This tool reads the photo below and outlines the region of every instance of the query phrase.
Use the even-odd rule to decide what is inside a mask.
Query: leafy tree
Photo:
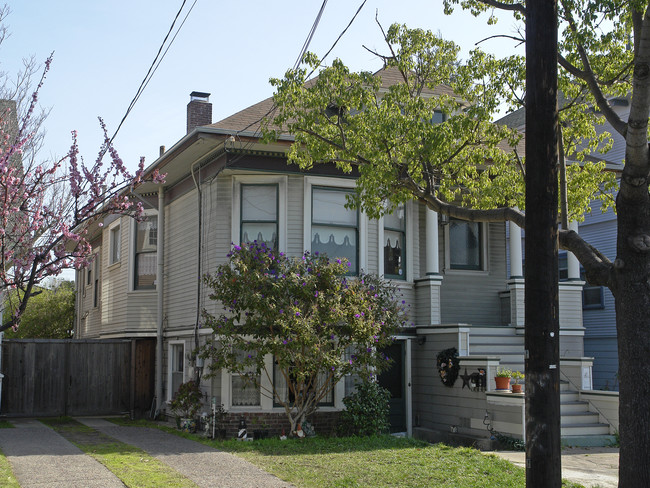
[[[24,97],[29,91],[30,77],[34,72],[33,64],[27,65],[29,76],[19,75],[20,89],[12,91],[0,90],[0,93],[14,93],[20,104],[13,100],[0,104],[0,296],[6,293],[12,302],[11,310],[0,330],[18,327],[30,299],[40,292],[37,285],[47,278],[58,275],[64,268],[88,266],[91,255],[91,247],[87,239],[88,225],[110,214],[130,214],[139,219],[143,211],[141,204],[132,202],[123,191],[138,184],[143,180],[144,161],[140,161],[140,166],[134,175],[130,174],[111,142],[104,123],[99,119],[104,135],[104,142],[94,163],[87,166],[80,156],[75,132],[72,133],[72,145],[67,154],[58,160],[39,162],[36,155],[39,144],[38,128],[42,119],[36,113],[38,94],[52,61],[52,56],[46,60],[42,75],[30,97]],[[0,23],[8,11],[5,7],[0,9]],[[0,25],[0,42],[6,31],[4,25]],[[151,176],[155,181],[161,181],[157,172]]]
[[[304,418],[314,412],[344,375],[354,374],[366,379],[386,366],[390,359],[378,351],[391,343],[393,334],[406,318],[404,309],[395,298],[395,290],[379,278],[367,275],[352,279],[346,277],[348,263],[344,260],[304,254],[301,258],[290,258],[256,242],[242,247],[235,246],[228,262],[220,266],[214,275],[205,277],[205,283],[212,290],[210,298],[222,302],[225,313],[216,317],[204,311],[204,322],[214,330],[215,338],[202,349],[200,356],[211,359],[210,370],[212,374],[224,368],[237,374],[253,387],[283,407],[293,431]]]
[[[21,327],[16,331],[10,329],[5,332],[5,338],[42,338],[65,339],[72,338],[75,309],[75,298],[74,281],[55,281],[51,287],[38,287],[28,304],[21,318]],[[9,320],[13,315],[13,305],[21,301],[9,299],[5,310],[6,316]],[[19,292],[13,290],[9,295],[13,295]]]
[[[525,102],[525,58],[516,55],[500,60],[476,50],[452,72],[449,52],[457,48],[427,32],[393,25],[385,35],[389,52],[384,58],[388,70],[398,70],[401,84],[382,89],[379,79],[367,73],[352,73],[338,60],[305,85],[307,73],[320,64],[313,55],[306,56],[307,68],[289,71],[283,80],[275,80],[277,113],[268,123],[266,133],[269,139],[281,131],[291,132],[297,140],[288,156],[305,169],[319,162],[334,162],[345,171],[358,170],[358,191],[352,203],[375,217],[383,212],[385,199],[395,204],[412,198],[443,214],[470,221],[510,221],[525,228],[524,175],[526,162],[519,157],[516,134],[489,123],[498,104],[504,101],[516,109]],[[647,40],[650,24],[647,1],[565,0],[559,1],[559,87],[565,98],[560,120],[563,160],[580,162],[566,166],[567,205],[558,203],[564,220],[581,220],[591,201],[600,199],[605,207],[612,204],[606,193],[616,187],[615,175],[606,171],[595,150],[606,152],[612,142],[607,135],[597,137],[595,125],[606,120],[626,141],[626,157],[616,204],[618,218],[617,259],[613,262],[566,227],[558,232],[559,246],[574,253],[581,263],[591,284],[610,287],[616,302],[620,379],[620,486],[650,486],[650,383],[636,380],[650,370],[650,295],[647,284],[650,273],[650,220],[648,124],[650,109],[650,44]],[[477,14],[497,8],[512,12],[517,20],[525,22],[526,4],[513,0],[446,0],[447,13],[458,3]],[[612,97],[630,98],[629,120],[622,120],[609,104]],[[444,123],[430,125],[431,114],[437,110],[449,115]],[[524,40],[523,35],[512,35],[516,42]],[[444,93],[447,86],[455,96]]]

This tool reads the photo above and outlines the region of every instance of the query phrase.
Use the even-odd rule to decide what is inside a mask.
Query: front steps
[[[589,447],[602,446],[609,446],[616,443],[616,436],[610,435],[610,426],[600,422],[598,413],[589,411],[589,403],[585,401],[580,401],[578,392],[566,381],[561,381],[560,388],[561,437],[563,446]],[[470,356],[500,356],[500,366],[507,369],[524,371],[524,336],[516,333],[516,329],[508,326],[500,327],[472,327],[469,334]]]
[[[616,444],[616,437],[610,434],[610,428],[608,424],[604,424],[600,422],[598,413],[589,411],[589,406],[588,402],[580,401],[578,391],[572,390],[568,382],[560,381],[561,442],[563,446],[582,447],[610,446]]]

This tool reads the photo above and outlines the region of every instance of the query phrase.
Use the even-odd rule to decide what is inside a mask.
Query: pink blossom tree
[[[23,154],[31,148],[38,133],[33,120],[39,92],[52,61],[51,56],[46,62],[41,78],[22,114],[16,112],[16,103],[4,102],[0,111],[0,297],[7,291],[19,291],[7,295],[17,302],[12,304],[13,316],[0,327],[0,331],[10,328],[17,329],[30,297],[38,293],[36,286],[46,278],[60,274],[63,269],[74,267],[78,269],[89,265],[92,255],[87,233],[89,224],[97,221],[101,227],[104,216],[112,214],[126,214],[141,218],[143,210],[141,204],[130,199],[128,190],[142,182],[145,160],[141,160],[136,174],[130,174],[111,142],[105,125],[100,118],[100,124],[104,134],[104,141],[93,164],[87,166],[79,154],[76,132],[72,131],[72,145],[64,158],[39,165],[33,157],[23,158]],[[154,181],[162,181],[158,173],[153,175]]]

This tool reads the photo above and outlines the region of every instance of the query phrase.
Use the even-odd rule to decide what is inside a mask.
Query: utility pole
[[[559,367],[558,224],[558,156],[557,61],[557,0],[527,0],[526,5],[526,202],[525,247],[526,262],[525,277],[526,421],[526,487],[561,487]]]

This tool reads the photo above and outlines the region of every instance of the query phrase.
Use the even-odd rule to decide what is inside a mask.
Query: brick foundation
[[[268,429],[270,436],[280,436],[284,428],[286,436],[290,434],[290,425],[285,413],[251,412],[245,413],[228,413],[224,421],[226,428],[226,438],[237,437],[239,423],[242,417],[246,420],[248,434],[252,436],[254,430],[261,429]],[[316,412],[306,419],[311,422],[317,434],[326,435],[330,435],[335,433],[340,412]],[[268,426],[262,427],[262,424],[267,424]]]

